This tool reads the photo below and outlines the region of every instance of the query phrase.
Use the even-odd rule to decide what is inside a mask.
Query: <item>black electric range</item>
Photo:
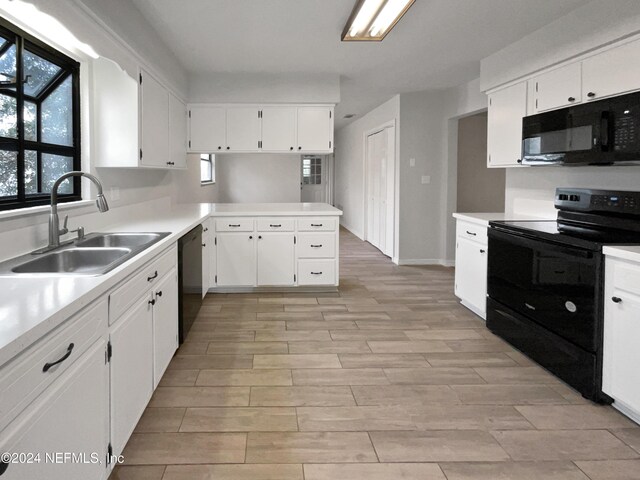
[[[604,403],[612,401],[601,391],[604,270],[603,245],[640,245],[640,192],[617,192],[582,189],[557,189],[555,203],[558,213],[558,221],[490,221],[489,237],[487,319],[487,327],[581,392],[587,398]]]

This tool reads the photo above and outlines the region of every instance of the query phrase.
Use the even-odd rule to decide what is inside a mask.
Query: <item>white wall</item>
[[[217,161],[216,164],[216,174],[215,179],[217,183],[202,185],[200,179],[200,154],[189,154],[187,157],[187,170],[172,172],[171,177],[173,192],[172,197],[176,203],[214,203],[218,201],[218,194]]]
[[[216,156],[216,161],[218,192],[217,201],[221,203],[288,203],[300,201],[300,190],[301,160],[299,155],[275,154],[226,154]]]
[[[396,158],[398,158],[398,141],[400,113],[400,96],[397,95],[355,121],[337,131],[335,135],[335,205],[344,212],[340,223],[357,236],[363,239],[364,231],[364,212],[363,208],[364,182],[364,151],[365,133],[391,121],[396,121]]]
[[[601,46],[640,31],[640,3],[636,0],[594,0],[515,42],[481,61],[481,90],[484,91],[597,48]]]

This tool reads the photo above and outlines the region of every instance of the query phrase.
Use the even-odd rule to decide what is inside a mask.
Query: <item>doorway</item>
[[[328,198],[328,191],[330,178],[328,174],[328,160],[326,156],[322,155],[303,155],[301,161],[301,202],[322,203],[326,203]]]
[[[391,125],[369,133],[366,138],[365,167],[365,240],[381,251],[385,255],[392,257],[394,249],[394,209],[395,187],[395,127]]]

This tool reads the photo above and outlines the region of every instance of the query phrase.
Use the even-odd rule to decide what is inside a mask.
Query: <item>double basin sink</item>
[[[161,233],[94,233],[45,253],[32,253],[15,258],[0,264],[0,274],[62,274],[85,275],[101,275],[107,273],[167,236],[168,232]]]

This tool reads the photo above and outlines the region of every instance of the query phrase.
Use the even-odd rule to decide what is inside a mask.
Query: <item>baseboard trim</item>
[[[448,267],[453,267],[455,262],[441,259],[398,259],[397,265],[418,266],[435,266],[433,265]]]

